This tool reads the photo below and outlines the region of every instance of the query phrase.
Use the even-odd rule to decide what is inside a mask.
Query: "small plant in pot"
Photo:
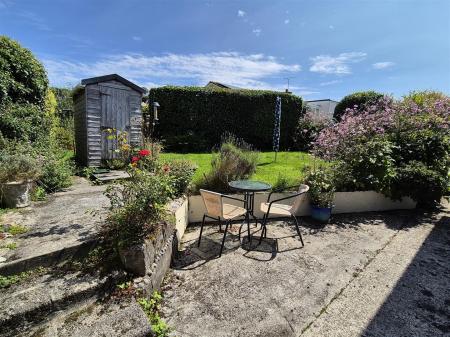
[[[28,154],[19,153],[15,154],[7,153],[2,153],[0,160],[0,204],[4,207],[12,208],[19,207],[27,207],[30,203],[30,196],[29,194],[33,186],[35,180],[39,174],[39,166],[36,159],[32,156]]]
[[[333,207],[333,200],[335,191],[334,176],[330,169],[324,168],[320,168],[309,172],[306,179],[306,184],[310,185],[309,194],[311,206],[311,217],[316,220],[322,222],[328,222],[331,216],[331,212]]]

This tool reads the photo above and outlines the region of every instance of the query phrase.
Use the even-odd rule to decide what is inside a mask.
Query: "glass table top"
[[[229,186],[234,189],[240,191],[254,192],[271,190],[270,189],[273,187],[269,184],[264,182],[259,181],[247,180],[236,180],[238,181],[233,181],[229,182]]]

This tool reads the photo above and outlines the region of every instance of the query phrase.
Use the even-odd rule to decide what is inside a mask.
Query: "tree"
[[[353,110],[357,105],[357,110],[360,111],[364,110],[365,105],[369,104],[373,104],[377,102],[381,98],[385,95],[374,91],[366,91],[362,92],[356,92],[352,94],[345,96],[336,106],[334,112],[333,117],[338,123],[342,118],[345,113],[347,108],[351,109]]]
[[[48,80],[46,72],[43,66],[34,56],[31,51],[23,47],[17,42],[5,36],[0,36],[0,104],[8,101],[12,103],[27,103],[36,104],[42,107],[47,93],[48,85]]]

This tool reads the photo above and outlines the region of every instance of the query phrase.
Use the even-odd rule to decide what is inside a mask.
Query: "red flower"
[[[131,162],[133,163],[137,163],[140,159],[140,157],[134,156],[131,158]]]
[[[143,149],[139,151],[139,155],[143,157],[151,154],[151,151],[146,149]]]

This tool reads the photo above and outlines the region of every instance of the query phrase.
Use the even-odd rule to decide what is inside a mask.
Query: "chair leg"
[[[222,230],[222,223],[220,217],[218,218],[219,224],[219,232],[223,231]]]
[[[298,235],[302,244],[303,247],[304,245],[304,244],[301,233],[299,227],[298,221],[296,217],[297,216],[291,215],[294,219],[294,221]]]
[[[226,225],[223,237],[221,246],[219,256],[220,258],[223,250],[224,244],[226,237],[226,236],[230,222],[228,219],[226,222]]]
[[[201,238],[204,225],[205,221],[206,214],[204,214],[202,222],[201,227],[200,233],[198,241],[198,247],[200,246]]]
[[[268,214],[266,214],[268,213],[264,214],[261,226],[261,234],[259,242],[260,245],[261,243],[263,238],[266,234],[266,226]]]

